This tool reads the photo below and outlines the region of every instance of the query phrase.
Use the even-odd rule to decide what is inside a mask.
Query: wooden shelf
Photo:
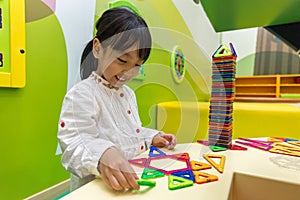
[[[248,95],[255,96],[274,96],[277,94],[275,93],[239,93],[239,96],[250,96]]]
[[[284,98],[280,98],[280,94],[294,94],[292,95],[299,94],[300,96],[300,74],[289,74],[287,75],[274,75],[252,76],[237,76],[235,84],[235,96],[238,101],[240,97],[243,98],[254,98],[256,99],[260,97],[270,99],[277,101]],[[300,98],[291,98],[293,100],[289,100],[285,99],[280,101],[295,101],[299,102]],[[253,101],[253,99],[250,100]]]
[[[296,86],[294,87],[299,87],[300,85],[300,84],[282,84],[279,86],[284,87],[285,86],[289,87]]]
[[[241,87],[273,87],[277,85],[275,84],[237,84],[234,86]],[[285,84],[289,86],[290,85],[292,84]]]
[[[257,97],[259,98],[251,97],[237,97],[233,100],[236,102],[256,102],[273,103],[300,103],[300,98],[271,98]]]

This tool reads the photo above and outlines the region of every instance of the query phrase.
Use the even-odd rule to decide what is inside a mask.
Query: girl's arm
[[[95,121],[96,110],[99,110],[91,91],[89,93],[89,88],[83,88],[79,89],[73,89],[67,94],[63,104],[60,120],[60,125],[58,133],[58,139],[63,150],[62,163],[65,168],[72,173],[81,178],[85,177],[92,174],[98,176],[101,172],[101,176],[105,183],[111,188],[115,190],[120,190],[132,188],[139,189],[139,186],[136,181],[138,177],[128,162],[120,151],[116,149],[113,143],[99,136],[100,132],[97,128]]]
[[[65,168],[72,173],[81,178],[85,177],[92,174],[95,175],[99,175],[97,168],[99,159],[106,149],[115,145],[109,141],[99,137],[99,131],[95,124],[95,111],[97,108],[94,102],[93,93],[89,91],[89,88],[79,88],[75,87],[69,91],[64,100],[60,117],[58,132],[58,139],[63,151],[62,159],[62,163]]]
[[[176,145],[176,137],[172,134],[167,134],[163,132],[161,132],[155,136],[154,137],[152,141],[152,145],[158,147],[165,147],[169,149],[174,149],[174,148]]]

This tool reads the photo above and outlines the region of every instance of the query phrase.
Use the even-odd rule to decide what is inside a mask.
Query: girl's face
[[[98,64],[97,74],[103,76],[110,84],[112,86],[117,88],[123,85],[127,82],[131,80],[139,74],[140,67],[144,62],[138,56],[138,50],[133,47],[124,53],[125,52],[119,53],[121,52],[116,51],[109,47],[105,48],[105,51],[100,45],[96,45],[94,49],[98,50],[97,54]]]

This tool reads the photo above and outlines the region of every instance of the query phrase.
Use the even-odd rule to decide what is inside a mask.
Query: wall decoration
[[[171,55],[171,69],[173,76],[174,80],[178,83],[182,82],[185,74],[185,61],[184,56],[182,52],[182,51],[179,46],[175,46]]]
[[[136,80],[144,80],[146,76],[145,71],[144,65],[141,65],[140,67],[139,74],[133,79]]]
[[[0,59],[0,87],[12,87],[21,88],[25,86],[25,2],[22,0],[13,0],[9,1],[5,0],[6,1],[0,1]]]

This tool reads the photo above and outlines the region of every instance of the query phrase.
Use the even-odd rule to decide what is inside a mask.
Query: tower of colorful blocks
[[[232,125],[233,119],[232,115],[233,111],[234,89],[235,88],[236,58],[237,56],[232,44],[230,42],[230,49],[224,45],[220,45],[212,57],[212,86],[210,102],[209,117],[209,145],[230,148],[232,144]]]

